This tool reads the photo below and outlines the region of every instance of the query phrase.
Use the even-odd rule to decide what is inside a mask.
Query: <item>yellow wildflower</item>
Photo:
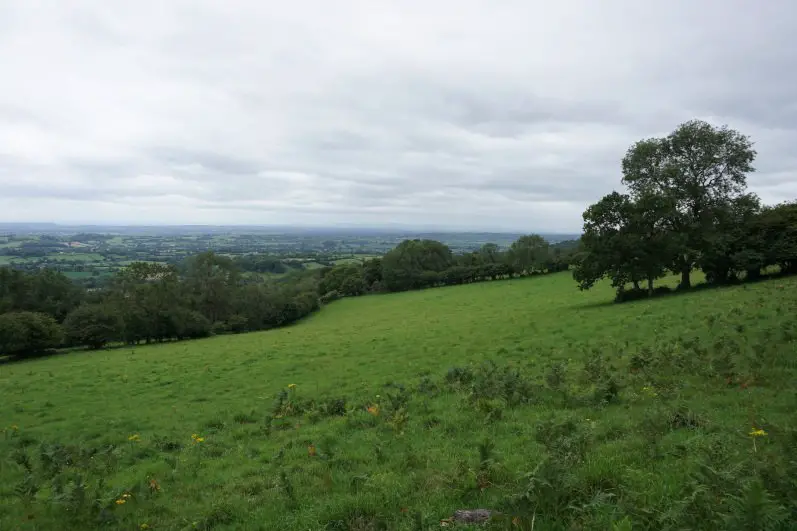
[[[195,444],[196,443],[200,443],[204,441],[204,438],[195,433],[191,436]]]
[[[762,429],[756,429],[754,426],[749,434],[750,436],[755,437],[762,437],[767,435],[767,433]]]
[[[379,415],[379,406],[378,404],[374,404],[368,407],[367,406],[367,411],[371,414],[375,416]]]
[[[20,430],[19,429],[18,425],[15,424],[10,426],[11,430],[16,431]]]
[[[128,437],[128,441],[139,441],[140,439],[140,435],[138,434],[133,434]]]
[[[114,502],[118,505],[122,505],[126,503],[126,500],[123,498],[119,498],[121,499],[118,499]]]
[[[297,385],[294,383],[287,385],[288,389],[295,389]]]
[[[139,526],[141,530],[146,530],[150,528],[150,527],[147,523],[143,523]]]

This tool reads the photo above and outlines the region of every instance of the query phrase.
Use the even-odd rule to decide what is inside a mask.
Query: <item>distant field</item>
[[[503,511],[490,526],[497,529],[745,529],[732,519],[748,514],[739,505],[759,482],[769,490],[765,503],[787,506],[795,475],[797,340],[797,279],[777,280],[615,305],[608,285],[579,293],[569,273],[337,301],[295,327],[188,342],[80,353],[0,366],[0,414],[5,430],[0,452],[12,458],[0,468],[0,529],[203,529],[326,530],[435,529],[456,509],[484,507]],[[66,485],[55,493],[51,476]],[[750,436],[755,427],[767,435]]]
[[[90,272],[68,271],[63,273],[66,276],[71,279],[80,279],[91,278],[94,273]]]
[[[373,257],[360,256],[362,257],[346,258],[339,259],[332,262],[336,265],[345,264],[359,264],[366,260]]]
[[[96,262],[104,261],[104,257],[101,254],[93,253],[62,252],[48,255],[48,259],[56,261],[73,261]]]
[[[31,259],[12,256],[0,256],[0,265],[8,265],[14,263],[24,263],[31,260]]]

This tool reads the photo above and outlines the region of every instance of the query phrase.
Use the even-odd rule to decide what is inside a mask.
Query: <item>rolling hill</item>
[[[336,301],[294,327],[193,341],[80,353],[0,365],[0,452],[7,457],[0,469],[0,529],[265,529],[306,530],[437,529],[458,509],[486,508],[496,511],[487,526],[498,529],[745,529],[750,518],[774,529],[789,529],[797,515],[797,425],[794,414],[797,403],[797,279],[777,279],[742,286],[712,289],[617,305],[608,284],[580,293],[568,273]]]

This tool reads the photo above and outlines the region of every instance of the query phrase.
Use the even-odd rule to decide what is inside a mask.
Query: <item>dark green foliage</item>
[[[669,271],[681,276],[680,289],[691,288],[691,271],[700,267],[710,284],[729,284],[742,280],[758,280],[764,268],[777,264],[783,274],[797,272],[797,209],[793,203],[763,208],[755,195],[746,193],[746,175],[754,170],[752,163],[756,154],[750,139],[733,130],[694,120],[681,125],[667,137],[642,140],[630,147],[622,163],[623,183],[631,192],[626,195],[612,192],[584,212],[583,250],[579,254],[573,276],[581,289],[588,289],[603,277],[609,277],[617,291],[617,303],[659,294],[654,287],[654,281]]]
[[[485,244],[477,251],[455,255],[442,243],[432,240],[405,240],[383,258],[367,260],[362,264],[342,264],[322,270],[318,290],[322,303],[327,303],[339,297],[347,297],[365,294],[457,285],[508,278],[518,275],[531,275],[546,272],[556,272],[568,269],[578,246],[577,242],[564,242],[552,245],[538,235],[527,235],[519,238],[508,251],[502,252],[496,244]]]
[[[406,240],[385,255],[382,259],[382,276],[387,288],[393,291],[401,291],[421,288],[425,285],[421,274],[428,271],[439,273],[451,267],[454,261],[451,251],[448,247],[439,242],[431,240]]]
[[[522,236],[515,242],[511,246],[508,253],[509,257],[508,262],[513,266],[516,271],[527,274],[544,269],[549,258],[549,243],[539,235],[532,234]]]
[[[175,334],[178,339],[191,339],[205,337],[211,335],[211,322],[203,315],[197,311],[184,308],[177,308],[172,317],[175,323]]]
[[[367,290],[367,285],[364,276],[364,269],[361,265],[347,264],[347,265],[330,268],[323,271],[321,280],[319,284],[319,294],[324,295],[331,292],[336,292],[343,296],[356,296],[361,295]]]
[[[328,304],[337,300],[341,298],[341,294],[336,291],[331,291],[323,294],[319,299],[319,303],[323,305],[324,304]]]
[[[124,336],[124,322],[115,307],[107,304],[83,304],[68,315],[64,323],[64,328],[70,344],[77,345],[85,345],[94,349],[101,348],[107,344],[117,341],[121,341]]]
[[[539,386],[536,385],[516,367],[506,366],[501,366],[491,361],[487,361],[474,368],[467,367],[461,368],[457,367],[449,369],[444,379],[448,386],[464,394],[470,403],[477,403],[486,413],[495,415],[497,410],[507,407],[515,407],[535,401],[539,393]],[[499,401],[499,404],[491,401]]]
[[[749,138],[727,127],[718,128],[700,120],[693,120],[682,124],[667,137],[640,141],[629,149],[622,163],[624,184],[630,188],[633,197],[650,196],[657,197],[669,204],[665,219],[674,241],[669,268],[681,274],[683,288],[690,288],[690,273],[708,247],[706,236],[715,228],[717,210],[724,209],[745,191],[747,174],[754,171],[752,164],[756,153]]]
[[[581,419],[570,417],[562,419],[552,417],[539,422],[535,427],[535,440],[544,446],[550,455],[558,461],[572,465],[583,461],[592,442],[592,433],[587,424]]]
[[[346,402],[346,398],[330,398],[323,404],[322,409],[325,415],[330,416],[344,416],[347,411]]]
[[[19,311],[27,311],[47,314],[57,321],[62,322],[66,315],[79,304],[83,296],[82,291],[65,276],[52,270],[46,269],[32,273],[28,273],[5,267],[0,267],[0,313]]]
[[[41,313],[20,311],[22,312],[11,312],[0,314],[0,355],[23,357],[39,353],[46,350],[58,347],[63,342],[63,332],[61,327],[51,316]]]
[[[275,257],[261,254],[246,254],[235,258],[234,263],[235,267],[242,271],[264,273],[280,274],[285,273],[291,267],[300,268],[302,264],[294,262],[286,262]]]
[[[771,207],[765,208],[753,223],[752,237],[757,239],[759,243],[758,251],[764,256],[762,266],[777,265],[785,272],[790,274],[797,273],[797,202],[790,202]]]
[[[136,343],[207,337],[213,333],[235,333],[283,326],[295,322],[320,307],[317,295],[318,273],[300,272],[279,281],[245,284],[241,282],[233,262],[209,252],[190,260],[185,269],[187,276],[181,276],[178,268],[165,264],[136,262],[121,270],[106,289],[91,296],[93,301],[73,310],[65,322],[69,343],[97,348],[113,342]]]

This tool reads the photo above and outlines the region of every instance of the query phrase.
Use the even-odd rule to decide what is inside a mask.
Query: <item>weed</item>
[[[545,375],[545,381],[549,388],[555,391],[561,390],[566,382],[567,368],[565,362],[554,362],[549,365]]]
[[[535,427],[535,440],[544,446],[550,455],[554,456],[559,461],[572,464],[582,462],[592,442],[592,436],[591,429],[585,423],[574,417],[568,417],[561,419],[551,417],[537,423]]]

